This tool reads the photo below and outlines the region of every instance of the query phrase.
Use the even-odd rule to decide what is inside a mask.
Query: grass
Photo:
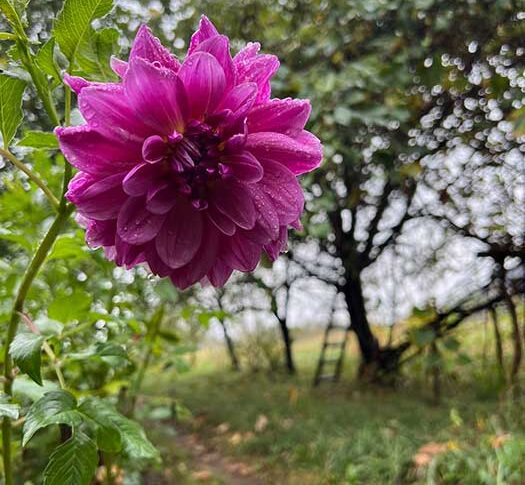
[[[190,372],[173,381],[173,375],[155,375],[155,387],[164,386],[190,410],[193,417],[182,424],[198,434],[207,443],[222,453],[255,466],[263,483],[310,484],[397,484],[410,483],[433,484],[525,484],[525,420],[522,416],[523,402],[503,390],[490,353],[481,359],[480,354],[489,352],[481,342],[484,338],[478,325],[464,330],[464,352],[472,357],[461,367],[455,362],[455,352],[447,356],[447,373],[443,380],[443,397],[439,405],[432,404],[430,386],[415,363],[411,379],[403,378],[392,388],[362,387],[353,379],[356,363],[352,358],[347,359],[342,384],[325,384],[317,389],[311,389],[311,381],[320,345],[320,334],[310,334],[297,341],[295,351],[299,374],[292,378],[280,373],[232,373],[221,349],[207,348],[197,354],[195,364]],[[180,456],[183,450],[172,450],[168,444],[163,453]],[[351,346],[348,355],[357,355]]]

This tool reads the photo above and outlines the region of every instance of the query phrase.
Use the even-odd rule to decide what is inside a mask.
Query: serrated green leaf
[[[0,0],[0,10],[3,14],[17,35],[22,39],[26,37],[23,25],[21,18],[22,9],[27,5],[27,2],[19,2],[15,3],[10,0]]]
[[[79,320],[84,316],[91,306],[92,298],[89,294],[77,288],[71,295],[63,294],[58,295],[48,307],[48,316],[63,323],[66,323],[76,319]]]
[[[9,352],[13,359],[15,364],[19,367],[20,371],[26,374],[34,380],[37,384],[42,385],[41,370],[41,349],[44,339],[42,336],[32,333],[19,333],[14,339],[10,346]]]
[[[58,141],[56,137],[53,133],[38,131],[26,131],[23,137],[16,145],[35,148],[40,149],[59,149]]]
[[[13,420],[14,420],[18,419],[19,415],[20,408],[19,405],[15,404],[5,403],[0,403],[0,417],[7,417]]]
[[[56,40],[65,56],[71,61],[74,59],[81,44],[91,37],[93,33],[91,25],[94,20],[102,17],[109,13],[113,6],[112,0],[65,0],[62,10],[59,12],[53,29]]]
[[[23,118],[22,107],[22,98],[26,85],[24,81],[4,74],[0,74],[0,131],[2,135],[4,147],[8,147],[16,132]]]
[[[60,69],[57,64],[55,57],[55,38],[51,37],[39,50],[35,57],[36,62],[42,71],[44,73],[52,78],[54,86],[55,88],[61,81]]]
[[[57,447],[51,455],[47,466],[44,472],[44,485],[89,485],[95,473],[98,462],[98,455],[95,443],[86,435],[80,432],[75,432],[69,440]]]
[[[135,422],[130,420],[122,415],[112,406],[106,402],[96,398],[88,398],[79,406],[79,410],[104,427],[118,429],[121,436],[123,450],[131,459],[138,460],[157,460],[159,456],[158,452],[147,438],[145,433],[141,426]]]
[[[77,409],[77,402],[74,396],[63,390],[47,392],[46,394],[32,405],[27,414],[23,429],[23,445],[24,447],[27,443],[38,430],[46,427],[52,424],[67,424],[71,426],[78,426],[82,421],[82,416]]]
[[[79,47],[76,60],[81,73],[96,81],[106,81],[115,80],[116,76],[110,66],[110,58],[116,51],[118,44],[119,32],[112,28],[106,28],[92,34],[92,36],[83,41]]]

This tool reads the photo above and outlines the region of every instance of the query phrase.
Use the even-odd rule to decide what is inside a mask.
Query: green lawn
[[[191,411],[192,417],[174,425],[196,433],[211,447],[236,460],[242,460],[254,467],[263,483],[340,484],[398,484],[402,483],[525,484],[525,425],[523,401],[502,390],[492,363],[492,354],[481,364],[479,357],[463,367],[454,366],[443,380],[443,398],[439,405],[432,404],[430,385],[424,378],[402,378],[394,388],[361,388],[353,378],[356,363],[349,357],[343,382],[337,385],[327,383],[315,390],[311,388],[311,380],[319,346],[319,338],[315,336],[297,341],[298,377],[291,378],[282,374],[246,373],[235,374],[227,370],[226,361],[217,350],[207,350],[198,354],[196,364],[192,371],[173,380],[173,376],[156,376],[155,385],[169,388],[178,401]],[[172,454],[184,457],[184,449],[172,451],[165,436],[164,451],[177,466]],[[476,336],[471,338],[470,353],[476,354],[482,351]]]

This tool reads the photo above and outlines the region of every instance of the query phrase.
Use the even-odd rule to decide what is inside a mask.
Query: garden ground
[[[406,483],[519,484],[525,482],[525,423],[522,398],[512,397],[502,386],[494,365],[490,339],[482,346],[480,325],[463,328],[467,343],[461,371],[453,370],[443,376],[441,403],[433,403],[430,383],[423,376],[418,380],[401,379],[391,387],[362,387],[353,378],[355,371],[355,350],[350,346],[344,375],[340,384],[327,383],[313,390],[311,382],[320,342],[320,334],[297,339],[295,348],[299,372],[296,378],[277,373],[236,373],[229,371],[222,351],[208,348],[198,353],[196,364],[191,371],[175,379],[168,373],[160,373],[150,380],[149,393],[160,387],[167,388],[180,404],[177,421],[170,418],[148,427],[152,438],[160,447],[164,456],[163,481],[154,480],[150,483],[284,484],[395,484]]]

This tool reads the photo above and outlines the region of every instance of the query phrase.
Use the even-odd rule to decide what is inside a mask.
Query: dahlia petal
[[[281,253],[286,251],[288,238],[287,231],[287,227],[283,225],[280,228],[279,237],[274,241],[264,246],[264,250],[272,261],[274,261],[278,258]]]
[[[200,44],[208,39],[216,36],[219,34],[217,30],[211,21],[204,15],[202,15],[199,23],[199,27],[197,31],[192,35],[188,51],[188,56],[192,54],[197,48]]]
[[[117,234],[121,237],[124,242],[135,245],[143,244],[153,239],[159,232],[164,221],[165,217],[162,215],[153,214],[145,208],[145,197],[130,197],[123,205],[118,215],[117,224]]]
[[[242,271],[253,271],[257,265],[259,261],[262,249],[260,245],[247,238],[244,234],[238,232],[228,240],[228,248],[221,252],[221,256],[227,265],[235,269]]]
[[[150,163],[145,162],[137,165],[132,169],[128,173],[124,179],[122,185],[123,189],[128,195],[136,197],[146,194],[154,182],[156,177],[158,174],[158,169]]]
[[[81,77],[77,76],[72,76],[65,72],[63,79],[65,83],[72,89],[75,94],[79,94],[83,88],[93,85],[98,83],[93,83]]]
[[[218,61],[210,54],[206,52],[196,52],[187,58],[184,62],[179,72],[179,76],[185,86],[189,101],[192,117],[196,119],[201,119],[209,113],[212,113],[219,103],[223,95],[225,89],[226,83],[224,72]]]
[[[235,72],[232,58],[230,53],[229,40],[225,35],[217,35],[207,39],[199,44],[196,48],[194,52],[207,52],[216,58],[223,70],[225,77],[227,89],[232,87],[235,82]]]
[[[89,247],[94,248],[102,246],[114,246],[115,242],[116,220],[103,220],[105,221],[90,220],[87,226],[86,233],[86,241]]]
[[[110,59],[110,66],[114,73],[118,75],[118,76],[122,78],[125,76],[128,66],[128,62],[122,60],[115,57],[116,56],[111,56]]]
[[[173,189],[168,182],[161,182],[156,184],[148,190],[146,208],[151,212],[155,214],[166,214],[175,206],[176,200]]]
[[[265,103],[270,98],[271,90],[270,80],[277,71],[280,65],[277,57],[273,55],[264,54],[266,55],[257,55],[245,59],[241,62],[233,60],[236,70],[236,75],[237,83],[254,82],[258,85],[258,92],[255,104]]]
[[[273,99],[264,104],[259,105],[250,111],[247,119],[248,133],[263,132],[276,132],[289,135],[293,135],[303,130],[311,111],[311,107],[308,100],[296,100],[288,98],[283,100],[279,99]]]
[[[220,259],[218,259],[206,275],[211,284],[215,287],[222,287],[227,281],[233,272],[233,268],[230,267],[224,262]]]
[[[143,138],[151,134],[152,129],[142,122],[136,115],[125,96],[123,87],[118,84],[104,84],[106,85],[89,86],[81,90],[78,99],[79,109],[86,121],[97,128],[104,135],[121,142],[136,152],[140,148]]]
[[[204,229],[202,241],[198,251],[190,262],[184,266],[171,272],[170,278],[174,285],[181,289],[185,289],[203,278],[210,270],[216,259],[219,243],[219,237],[216,229],[211,225],[207,224]]]
[[[173,269],[180,268],[189,262],[195,255],[200,245],[202,238],[203,226],[201,213],[195,210],[192,206],[182,199],[178,200],[176,205],[167,216],[163,225],[156,239],[156,249],[162,261]]]
[[[303,210],[304,202],[304,198],[302,190],[295,176],[282,164],[270,161],[265,161],[262,163],[265,174],[259,185],[264,192],[269,198],[273,207],[274,207],[281,224],[290,224],[298,219]]]
[[[173,270],[169,266],[165,264],[157,253],[155,241],[152,241],[146,244],[145,255],[146,261],[151,271],[155,274],[161,277],[165,277],[171,274]]]
[[[134,40],[130,54],[130,61],[135,58],[141,58],[151,63],[157,62],[163,67],[176,73],[180,67],[180,63],[176,57],[171,54],[169,50],[162,45],[158,38],[153,35],[151,31],[146,25],[142,25],[139,29]]]
[[[261,247],[271,242],[272,240],[267,231],[257,222],[254,227],[254,228],[249,231],[243,231],[243,233],[247,239],[257,244]]]
[[[263,168],[257,159],[250,153],[245,151],[244,153],[227,155],[221,158],[221,163],[225,165],[227,172],[231,174],[241,181],[252,183],[257,182],[263,178]]]
[[[236,225],[230,218],[226,216],[221,212],[212,204],[208,208],[207,214],[212,223],[223,233],[226,235],[231,236],[235,233],[236,229]]]
[[[130,61],[130,66],[124,80],[124,87],[132,107],[144,122],[162,134],[171,135],[174,130],[182,131],[188,114],[188,104],[185,90],[182,81],[171,70],[155,66],[140,58],[135,58]]]
[[[238,226],[244,229],[252,229],[256,220],[256,214],[255,209],[251,195],[246,185],[234,180],[229,180],[217,185],[217,186],[212,196],[210,205],[214,205],[220,212],[232,220]]]
[[[219,105],[218,110],[231,110],[231,115],[227,118],[230,124],[240,118],[244,118],[249,112],[253,105],[257,95],[257,84],[250,82],[236,85],[232,90],[231,89],[223,99]]]
[[[261,47],[259,42],[248,42],[246,46],[239,51],[233,58],[234,65],[237,71],[237,72],[244,71],[246,65],[251,59],[255,58]]]
[[[160,161],[165,158],[168,152],[168,147],[166,143],[163,138],[157,135],[154,135],[147,138],[144,142],[142,149],[142,155],[145,161],[151,163],[155,163]]]
[[[253,154],[259,161],[266,160],[271,160],[283,164],[296,175],[308,172],[318,167],[322,159],[322,148],[318,139],[313,135],[303,130],[301,134],[293,138],[281,133],[267,132],[250,133],[247,137],[245,148]]]
[[[77,206],[79,213],[86,217],[97,220],[107,220],[116,218],[122,205],[126,199],[126,195],[122,190],[121,186],[125,173],[114,174],[98,180],[95,179],[88,174],[81,172],[70,181],[66,196],[68,200]]]
[[[256,227],[258,227],[264,231],[268,236],[271,241],[277,238],[279,234],[279,230],[280,222],[278,213],[274,206],[270,197],[266,193],[264,189],[258,184],[249,185],[255,207],[258,214]]]
[[[123,266],[129,269],[145,261],[145,256],[143,250],[143,246],[138,246],[127,243],[120,238],[117,233],[115,241],[115,263],[120,266]]]
[[[55,134],[57,135],[62,152],[70,164],[79,170],[99,176],[112,174],[119,170],[122,171],[128,169],[134,165],[138,160],[134,144],[130,143],[126,145],[106,137],[101,133],[88,125],[83,125],[79,126],[63,128],[59,127],[55,129]]]

